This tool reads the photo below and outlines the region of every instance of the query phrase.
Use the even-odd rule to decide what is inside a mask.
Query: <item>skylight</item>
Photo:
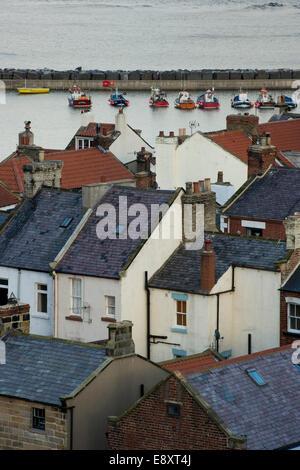
[[[265,385],[266,385],[266,383],[262,377],[259,374],[256,370],[257,369],[247,369],[247,372],[248,374],[255,383],[260,386]]]
[[[62,222],[60,225],[60,227],[65,228],[67,228],[70,224],[73,219],[73,217],[66,217]]]

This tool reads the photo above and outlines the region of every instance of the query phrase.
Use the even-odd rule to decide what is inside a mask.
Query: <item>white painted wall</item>
[[[135,151],[136,152],[140,151],[143,146],[148,151],[153,152],[153,148],[149,145],[132,129],[127,125],[126,118],[124,112],[122,113],[118,113],[115,118],[115,130],[121,132],[121,135],[112,143],[110,147],[110,151],[123,163],[127,163],[136,159]]]
[[[40,335],[52,336],[52,292],[53,280],[49,273],[25,270],[19,270],[14,268],[0,267],[0,278],[8,279],[8,297],[13,292],[16,297],[23,303],[28,303],[30,306],[30,333]],[[36,284],[47,284],[48,303],[47,308],[48,312],[47,314],[38,312],[37,307]]]
[[[177,146],[178,137],[157,137],[156,142],[156,170],[158,186],[162,189],[173,189],[177,187],[185,187],[185,183],[189,181],[198,181],[199,179],[210,178],[212,183],[217,181],[218,171],[223,171],[223,180],[230,183],[234,186],[235,192],[247,179],[247,165],[237,157],[230,153],[214,142],[197,131],[190,137],[185,140],[181,145]]]
[[[121,315],[120,281],[113,279],[98,278],[85,276],[79,276],[57,273],[57,287],[56,298],[58,326],[57,337],[76,341],[89,342],[100,340],[108,338],[108,334],[107,327],[109,323],[100,319],[106,316],[105,307],[105,296],[115,296],[116,320],[120,321]],[[83,306],[87,307],[83,309],[82,321],[67,320],[66,317],[71,315],[71,278],[78,278],[82,279]]]
[[[280,308],[279,300],[280,274],[268,271],[243,268],[235,268],[235,291],[219,295],[219,330],[222,338],[219,343],[219,352],[232,350],[232,357],[248,354],[248,334],[252,334],[252,352],[279,346]],[[151,345],[151,359],[156,362],[173,359],[172,349],[184,350],[187,355],[199,353],[214,344],[214,335],[217,324],[217,295],[206,296],[187,293],[187,333],[171,332],[175,325],[176,311],[176,302],[172,297],[172,293],[180,294],[180,292],[151,288],[151,334],[168,337],[161,341],[175,344],[161,344]],[[232,268],[229,268],[219,280],[212,291],[216,293],[231,289],[231,280]]]

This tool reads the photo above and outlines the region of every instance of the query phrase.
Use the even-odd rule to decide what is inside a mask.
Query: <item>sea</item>
[[[183,69],[198,69],[255,68],[264,69],[287,68],[300,69],[300,0],[285,0],[274,2],[251,0],[38,0],[0,0],[0,68],[12,68],[69,70],[80,66],[84,69],[117,70],[153,69],[158,70]],[[50,148],[64,148],[81,123],[81,113],[68,107],[66,92],[51,92],[46,96],[18,96],[16,92],[7,92],[5,102],[0,105],[0,161],[14,151],[17,141],[17,133],[24,128],[23,120],[31,120],[37,144]],[[128,123],[134,127],[142,130],[144,138],[154,145],[155,137],[160,130],[168,131],[186,127],[188,132],[197,129],[206,131],[225,128],[226,114],[231,111],[230,104],[231,92],[220,92],[221,110],[208,113],[197,110],[186,113],[172,108],[176,94],[169,93],[170,109],[149,110],[147,92],[129,93],[130,105],[126,111]],[[107,92],[93,92],[93,113],[98,122],[113,122],[116,110],[109,106]],[[260,112],[260,122],[270,119],[270,111]],[[256,98],[258,92],[252,92],[249,97]]]

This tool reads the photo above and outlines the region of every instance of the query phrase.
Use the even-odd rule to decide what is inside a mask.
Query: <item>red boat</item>
[[[163,92],[158,88],[152,88],[151,91],[151,95],[149,101],[149,105],[153,107],[168,107],[169,105],[168,101],[166,99],[166,94]]]
[[[68,96],[69,105],[75,108],[84,108],[86,109],[91,108],[92,104],[91,97],[86,96],[86,94],[82,91],[80,87],[79,87],[75,85],[69,91],[69,98]]]
[[[196,102],[197,107],[200,109],[219,109],[220,105],[218,100],[215,96],[214,94],[214,90],[212,89],[213,90],[208,90],[203,94],[199,96]]]

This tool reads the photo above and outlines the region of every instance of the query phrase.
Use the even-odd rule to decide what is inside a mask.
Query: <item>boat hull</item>
[[[149,103],[149,105],[152,107],[168,107],[169,105],[170,104],[166,101],[152,101],[150,98]]]
[[[17,90],[19,94],[40,94],[49,93],[50,91],[50,89],[48,88],[19,88]]]
[[[197,108],[206,110],[205,109],[209,110],[218,109],[220,108],[220,104],[218,103],[209,103],[197,102]]]
[[[276,104],[277,103],[271,103],[273,102],[267,103],[262,103],[256,102],[255,105],[256,108],[261,109],[274,109]]]
[[[241,102],[239,103],[232,103],[232,105],[231,106],[236,109],[248,109],[254,106],[252,105],[254,104],[245,102]]]
[[[69,99],[69,105],[74,108],[81,108],[87,109],[91,108],[92,104],[93,103],[89,100],[77,100]]]
[[[176,102],[178,103],[175,102],[175,108],[182,109],[195,109],[196,106],[194,102],[192,100],[189,102],[180,103]]]

